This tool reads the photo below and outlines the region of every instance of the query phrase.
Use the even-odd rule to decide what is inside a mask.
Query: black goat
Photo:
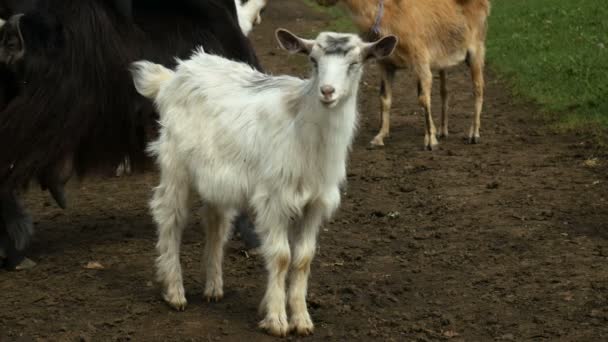
[[[129,63],[142,58],[173,67],[175,57],[187,57],[196,46],[201,45],[208,51],[261,68],[250,43],[240,30],[233,0],[28,0],[24,1],[0,0],[0,15],[11,16],[0,30],[0,262],[4,253],[7,267],[13,268],[22,260],[33,230],[31,220],[19,202],[18,195],[33,180],[38,180],[43,189],[48,188],[60,206],[66,206],[62,187],[73,174],[82,175],[92,170],[114,167],[127,155],[135,168],[143,164],[147,127],[154,127],[155,117],[152,105],[135,93],[128,70]]]

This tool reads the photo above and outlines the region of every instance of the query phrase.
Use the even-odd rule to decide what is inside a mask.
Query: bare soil
[[[465,67],[451,71],[450,86],[452,95],[451,136],[434,152],[423,151],[423,120],[416,101],[414,80],[408,72],[399,73],[392,122],[392,136],[384,149],[367,148],[379,124],[378,76],[375,66],[369,66],[360,95],[361,126],[349,165],[348,186],[339,215],[323,229],[310,283],[309,306],[317,331],[306,340],[479,341],[597,341],[608,340],[608,176],[605,160],[590,160],[594,150],[584,136],[553,134],[533,119],[536,108],[518,103],[489,71],[480,145],[465,145],[462,138],[470,123],[473,104],[471,87]],[[246,254],[239,239],[230,241],[225,262],[225,298],[220,303],[203,303],[200,265],[202,234],[198,215],[194,217],[185,235],[182,255],[189,306],[185,312],[175,312],[162,302],[158,286],[154,282],[155,230],[146,205],[158,176],[153,172],[120,178],[93,177],[71,184],[68,211],[58,210],[45,193],[32,189],[26,200],[35,218],[37,234],[30,257],[40,264],[30,271],[10,273],[0,270],[0,341],[30,340],[257,341],[274,340],[257,329],[257,307],[264,290],[266,277],[261,257]],[[305,58],[289,57],[278,49],[272,36],[275,28],[284,27],[306,36],[324,28],[329,18],[312,10],[299,0],[272,0],[263,22],[252,35],[263,64],[269,72],[306,75],[308,68]],[[97,270],[84,267],[93,260],[105,267]],[[440,109],[439,96],[434,96],[434,107]]]

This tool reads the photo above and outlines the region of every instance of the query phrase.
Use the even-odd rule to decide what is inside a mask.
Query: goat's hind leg
[[[381,84],[380,88],[381,108],[381,127],[379,132],[371,142],[371,146],[384,146],[384,138],[388,137],[390,133],[390,113],[392,102],[393,86],[396,69],[393,65],[386,63],[378,63],[381,73]]]
[[[483,71],[484,73],[485,55],[485,47],[482,45],[477,48],[475,52],[469,51],[469,62],[474,90],[475,102],[475,107],[473,121],[471,125],[468,138],[468,142],[472,144],[476,144],[480,142],[480,121],[483,104],[484,90],[485,85]]]
[[[203,216],[206,240],[203,258],[204,271],[206,278],[204,296],[208,302],[215,301],[219,301],[223,296],[223,287],[222,264],[224,253],[224,247],[229,237],[233,220],[236,215],[236,210],[223,210],[211,205],[206,205],[204,209]]]
[[[442,69],[439,73],[440,75],[440,91],[442,103],[442,111],[440,127],[440,131],[438,135],[439,138],[447,138],[449,134],[448,127],[448,119],[449,99],[449,95],[447,85],[447,71]]]
[[[157,280],[162,283],[164,290],[163,296],[165,301],[176,310],[181,311],[185,309],[187,302],[186,300],[179,255],[183,230],[187,223],[190,185],[185,171],[176,167],[171,169],[161,166],[161,183],[154,191],[153,199],[150,204],[153,217],[158,226],[158,241],[156,247],[160,255],[156,260],[157,272]]]
[[[429,64],[424,65],[420,65],[415,71],[418,77],[419,82],[418,85],[418,90],[419,104],[424,108],[425,126],[425,136],[424,143],[426,151],[435,149],[438,144],[436,136],[436,128],[433,121],[431,109],[432,74]]]

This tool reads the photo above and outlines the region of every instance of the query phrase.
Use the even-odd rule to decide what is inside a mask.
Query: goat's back
[[[427,62],[434,64],[453,64],[453,60],[462,58],[469,47],[485,40],[486,22],[490,5],[488,0],[430,0],[426,1],[406,0],[387,2],[381,29],[383,33],[389,33],[398,35],[400,39],[400,44],[392,59],[397,65],[409,65]],[[375,20],[373,16],[355,16],[355,20],[360,28],[367,31],[371,28]]]

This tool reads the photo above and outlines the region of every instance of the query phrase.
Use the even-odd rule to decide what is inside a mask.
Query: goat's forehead
[[[356,35],[352,34],[342,34],[330,32],[326,32],[319,34],[315,42],[323,54],[331,55],[332,54],[337,54],[346,55],[356,50],[360,47],[362,42],[360,38]]]

